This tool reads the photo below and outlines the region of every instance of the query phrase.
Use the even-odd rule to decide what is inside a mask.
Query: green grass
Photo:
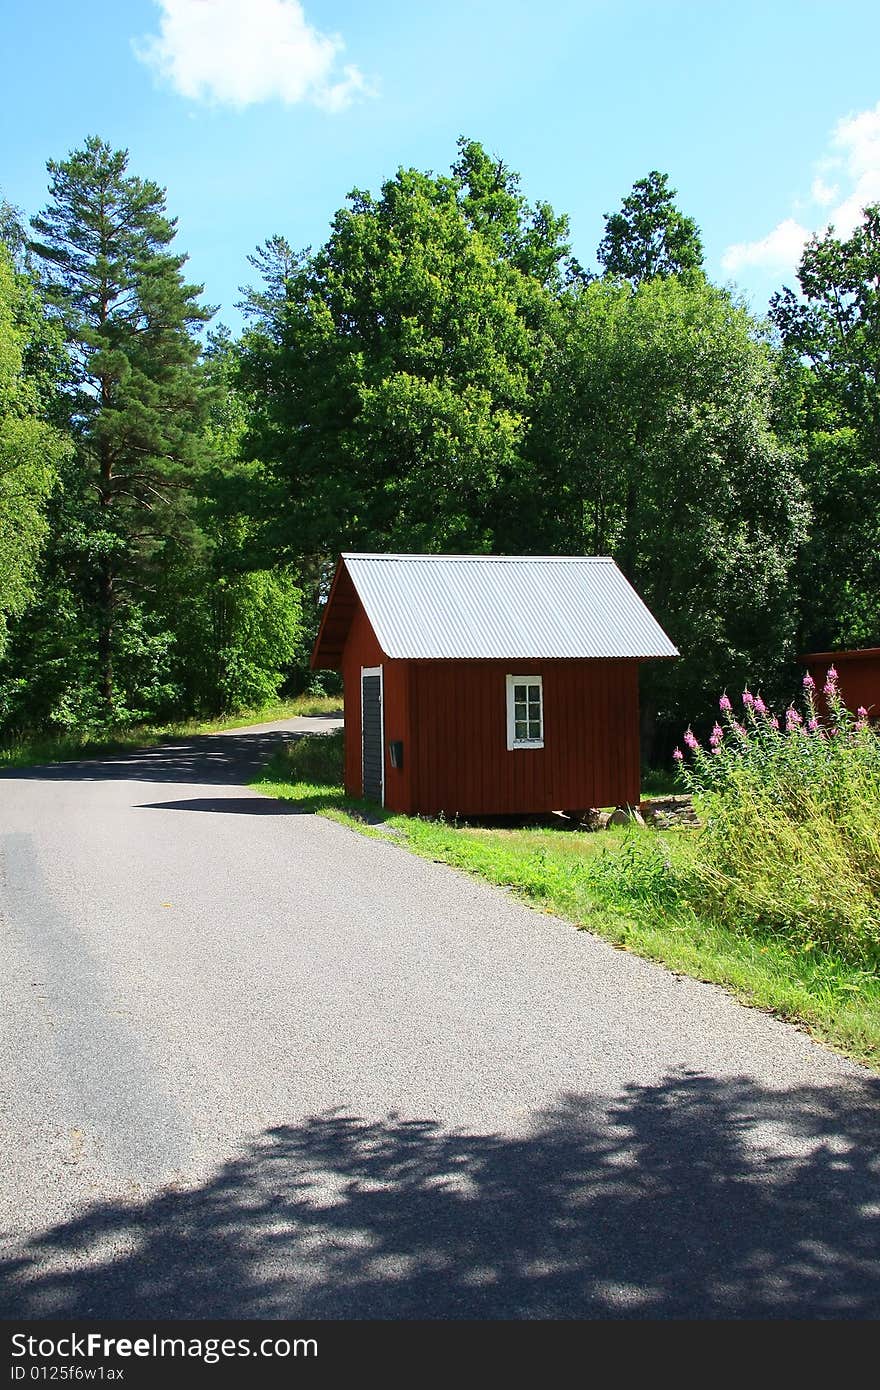
[[[880,1071],[880,981],[876,973],[819,948],[806,949],[769,933],[739,932],[725,924],[697,914],[669,889],[668,864],[685,864],[692,853],[694,832],[685,828],[661,833],[648,829],[617,827],[593,834],[549,827],[485,828],[391,814],[351,802],[340,787],[341,741],[327,738],[300,741],[295,750],[271,761],[254,785],[263,793],[300,803],[304,811],[315,811],[369,835],[383,835],[383,824],[395,831],[395,842],[425,858],[451,866],[508,889],[538,909],[554,913],[628,951],[659,962],[680,973],[725,987],[742,1001],[799,1024],[826,1043]],[[309,751],[308,743],[324,745]]]
[[[124,726],[93,733],[48,735],[33,734],[10,739],[0,745],[0,766],[17,767],[89,757],[97,757],[149,746],[171,739],[183,738],[301,716],[341,713],[341,696],[320,696],[302,695],[290,700],[276,701],[261,707],[245,709],[207,720],[194,720]]]

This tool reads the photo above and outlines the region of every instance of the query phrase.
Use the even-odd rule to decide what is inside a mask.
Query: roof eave
[[[852,661],[857,660],[868,660],[880,658],[880,647],[857,649],[840,649],[836,651],[816,652],[802,654],[797,658],[798,664],[810,664],[829,661],[842,660]]]
[[[322,656],[322,649],[324,645],[327,631],[328,621],[332,613],[342,571],[348,572],[345,565],[345,557],[341,556],[337,563],[317,634],[310,657],[310,669],[326,669],[337,670],[341,668],[342,649],[334,660]]]

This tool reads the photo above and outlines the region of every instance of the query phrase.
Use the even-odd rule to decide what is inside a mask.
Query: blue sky
[[[321,243],[333,213],[353,186],[374,189],[401,164],[446,171],[460,133],[478,139],[522,174],[525,192],[570,213],[575,254],[592,266],[605,212],[614,210],[634,181],[654,167],[669,173],[682,208],[699,221],[713,279],[739,284],[759,313],[778,284],[790,282],[804,234],[831,221],[848,231],[864,202],[880,199],[880,6],[873,0],[580,0],[444,0],[443,4],[387,0],[94,0],[86,5],[59,0],[6,0],[2,32],[6,53],[0,103],[0,190],[29,215],[45,203],[47,157],[61,157],[92,132],[130,150],[132,171],[165,184],[192,274],[233,327],[238,286],[249,278],[248,253],[269,235],[281,231],[296,246]]]

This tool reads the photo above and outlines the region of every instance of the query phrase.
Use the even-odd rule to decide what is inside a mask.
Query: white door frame
[[[365,795],[364,788],[364,732],[363,709],[363,682],[364,676],[379,676],[380,724],[380,753],[381,789],[380,804],[384,807],[385,777],[384,682],[383,666],[361,667],[360,699],[361,717],[361,753],[362,795]]]

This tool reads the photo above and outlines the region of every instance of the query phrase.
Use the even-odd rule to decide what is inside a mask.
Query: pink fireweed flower
[[[673,753],[673,760],[677,763],[683,762],[684,756],[682,750],[678,747],[676,747]]]
[[[714,756],[721,755],[722,750],[720,745],[713,745],[711,748],[711,754]]]
[[[746,688],[742,694],[742,701],[743,705],[747,710],[754,706],[755,702],[754,698],[750,691]]]
[[[825,684],[823,688],[823,692],[827,698],[832,699],[838,695],[838,674],[833,664],[828,670]]]
[[[857,718],[862,721],[866,721],[867,719],[868,713],[867,709],[863,706],[859,706],[857,710]]]
[[[767,714],[767,707],[759,694],[754,700],[754,709],[756,713],[763,716]]]
[[[778,731],[780,728],[780,724],[777,716],[773,715],[770,719],[769,722],[772,728]]]
[[[719,707],[723,713],[729,713],[732,708],[731,701],[725,692],[719,700]]]
[[[720,725],[716,722],[712,730],[709,741],[712,748],[714,751],[719,746],[723,738],[723,731]]]
[[[692,752],[696,752],[699,747],[699,743],[695,736],[689,727],[684,734],[683,739],[686,745]]]
[[[793,706],[789,706],[786,711],[785,716],[787,726],[796,727],[802,723],[802,718],[799,712]]]
[[[747,736],[745,727],[740,723],[734,720],[733,727],[736,734],[742,738],[746,738]]]
[[[819,724],[817,718],[813,717],[809,721],[807,726],[810,732],[815,733],[819,731]]]
[[[815,682],[811,674],[807,673],[803,678],[803,687],[805,691],[811,692],[815,690]]]

